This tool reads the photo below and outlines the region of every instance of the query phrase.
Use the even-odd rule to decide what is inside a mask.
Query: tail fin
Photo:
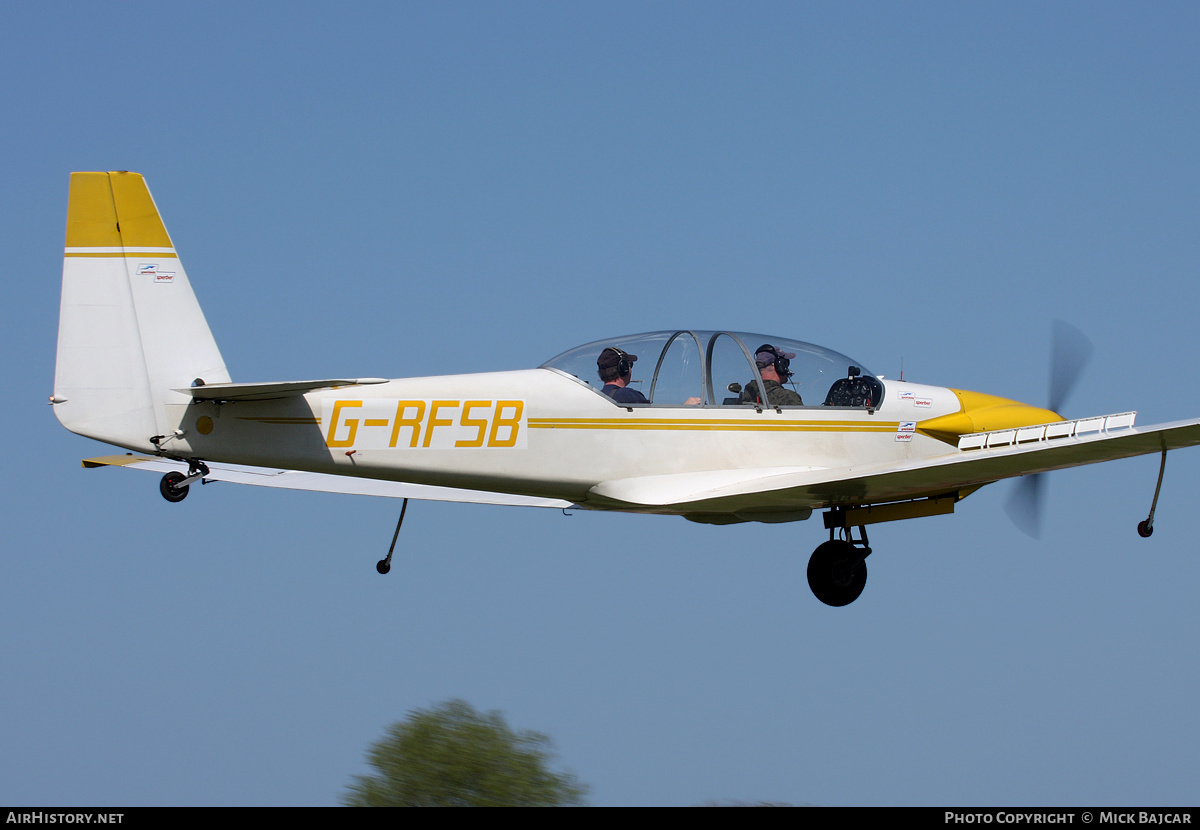
[[[71,175],[53,403],[59,421],[73,432],[130,449],[154,450],[149,438],[171,432],[179,418],[170,414],[167,406],[188,404],[190,396],[172,390],[190,387],[197,377],[208,383],[230,381],[224,362],[142,176],[134,172],[79,172]]]

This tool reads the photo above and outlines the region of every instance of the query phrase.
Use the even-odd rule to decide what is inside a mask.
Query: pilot
[[[764,344],[756,350],[755,361],[766,389],[766,404],[774,406],[803,406],[801,395],[791,389],[785,388],[782,384],[791,378],[790,360],[796,357],[795,353],[784,352],[769,344]],[[741,402],[762,405],[763,401],[759,393],[757,380],[751,380],[741,392]]]
[[[646,397],[636,390],[629,388],[633,363],[637,361],[637,356],[627,353],[617,347],[608,347],[603,350],[597,360],[599,377],[605,384],[602,391],[616,402],[625,404],[636,403],[648,403]]]

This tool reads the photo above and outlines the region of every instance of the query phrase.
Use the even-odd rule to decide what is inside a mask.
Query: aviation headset
[[[617,364],[607,367],[601,366],[601,376],[603,380],[607,380],[621,378],[631,373],[633,363],[637,358],[616,347],[607,347],[601,357],[603,358],[604,353],[613,352],[618,358]],[[611,377],[605,377],[605,375],[613,372],[617,373]]]
[[[620,358],[616,368],[618,377],[623,377],[631,373],[632,369],[632,365],[628,358],[628,354],[622,350],[618,349],[613,349],[619,354]]]
[[[769,344],[764,344],[756,351],[755,356],[756,361],[761,368],[767,365],[773,365],[782,382],[786,382],[790,380],[793,374],[790,370],[790,359],[773,346]],[[765,361],[758,356],[765,353],[770,354],[774,359]]]

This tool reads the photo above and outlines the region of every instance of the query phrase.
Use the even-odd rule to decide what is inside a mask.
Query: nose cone
[[[959,412],[918,423],[918,431],[950,444],[957,445],[960,435],[1052,423],[1064,420],[1059,414],[1050,410],[991,395],[963,390],[951,389],[960,400],[961,408]]]

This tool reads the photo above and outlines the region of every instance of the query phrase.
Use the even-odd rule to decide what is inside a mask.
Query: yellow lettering
[[[460,404],[455,400],[436,400],[431,402],[430,411],[430,415],[422,446],[428,449],[431,441],[433,432],[436,426],[447,425],[453,425],[453,418],[438,419],[438,410],[441,408],[457,408]]]
[[[395,423],[392,432],[389,447],[396,447],[401,428],[407,426],[412,428],[410,448],[416,448],[425,412],[425,402],[420,400],[408,401],[398,401]],[[404,418],[405,412],[410,408],[415,408],[416,414],[411,418]]]
[[[472,408],[490,406],[492,401],[467,401],[463,403],[460,425],[467,427],[476,427],[478,431],[476,437],[471,440],[459,440],[455,442],[455,447],[482,447],[488,424],[487,419],[473,419],[469,417]]]
[[[489,436],[488,447],[512,447],[516,445],[520,423],[523,412],[523,401],[510,401],[498,401],[496,405],[495,414]],[[501,427],[508,427],[510,431],[507,438],[502,440],[498,438]],[[505,408],[510,408],[514,410],[514,414],[509,418],[502,417]]]
[[[358,419],[348,419],[344,422],[348,429],[348,436],[344,439],[335,439],[335,435],[340,426],[340,413],[343,408],[362,407],[362,401],[335,401],[333,408],[327,440],[327,446],[331,448],[352,446],[354,442],[358,425]]]

